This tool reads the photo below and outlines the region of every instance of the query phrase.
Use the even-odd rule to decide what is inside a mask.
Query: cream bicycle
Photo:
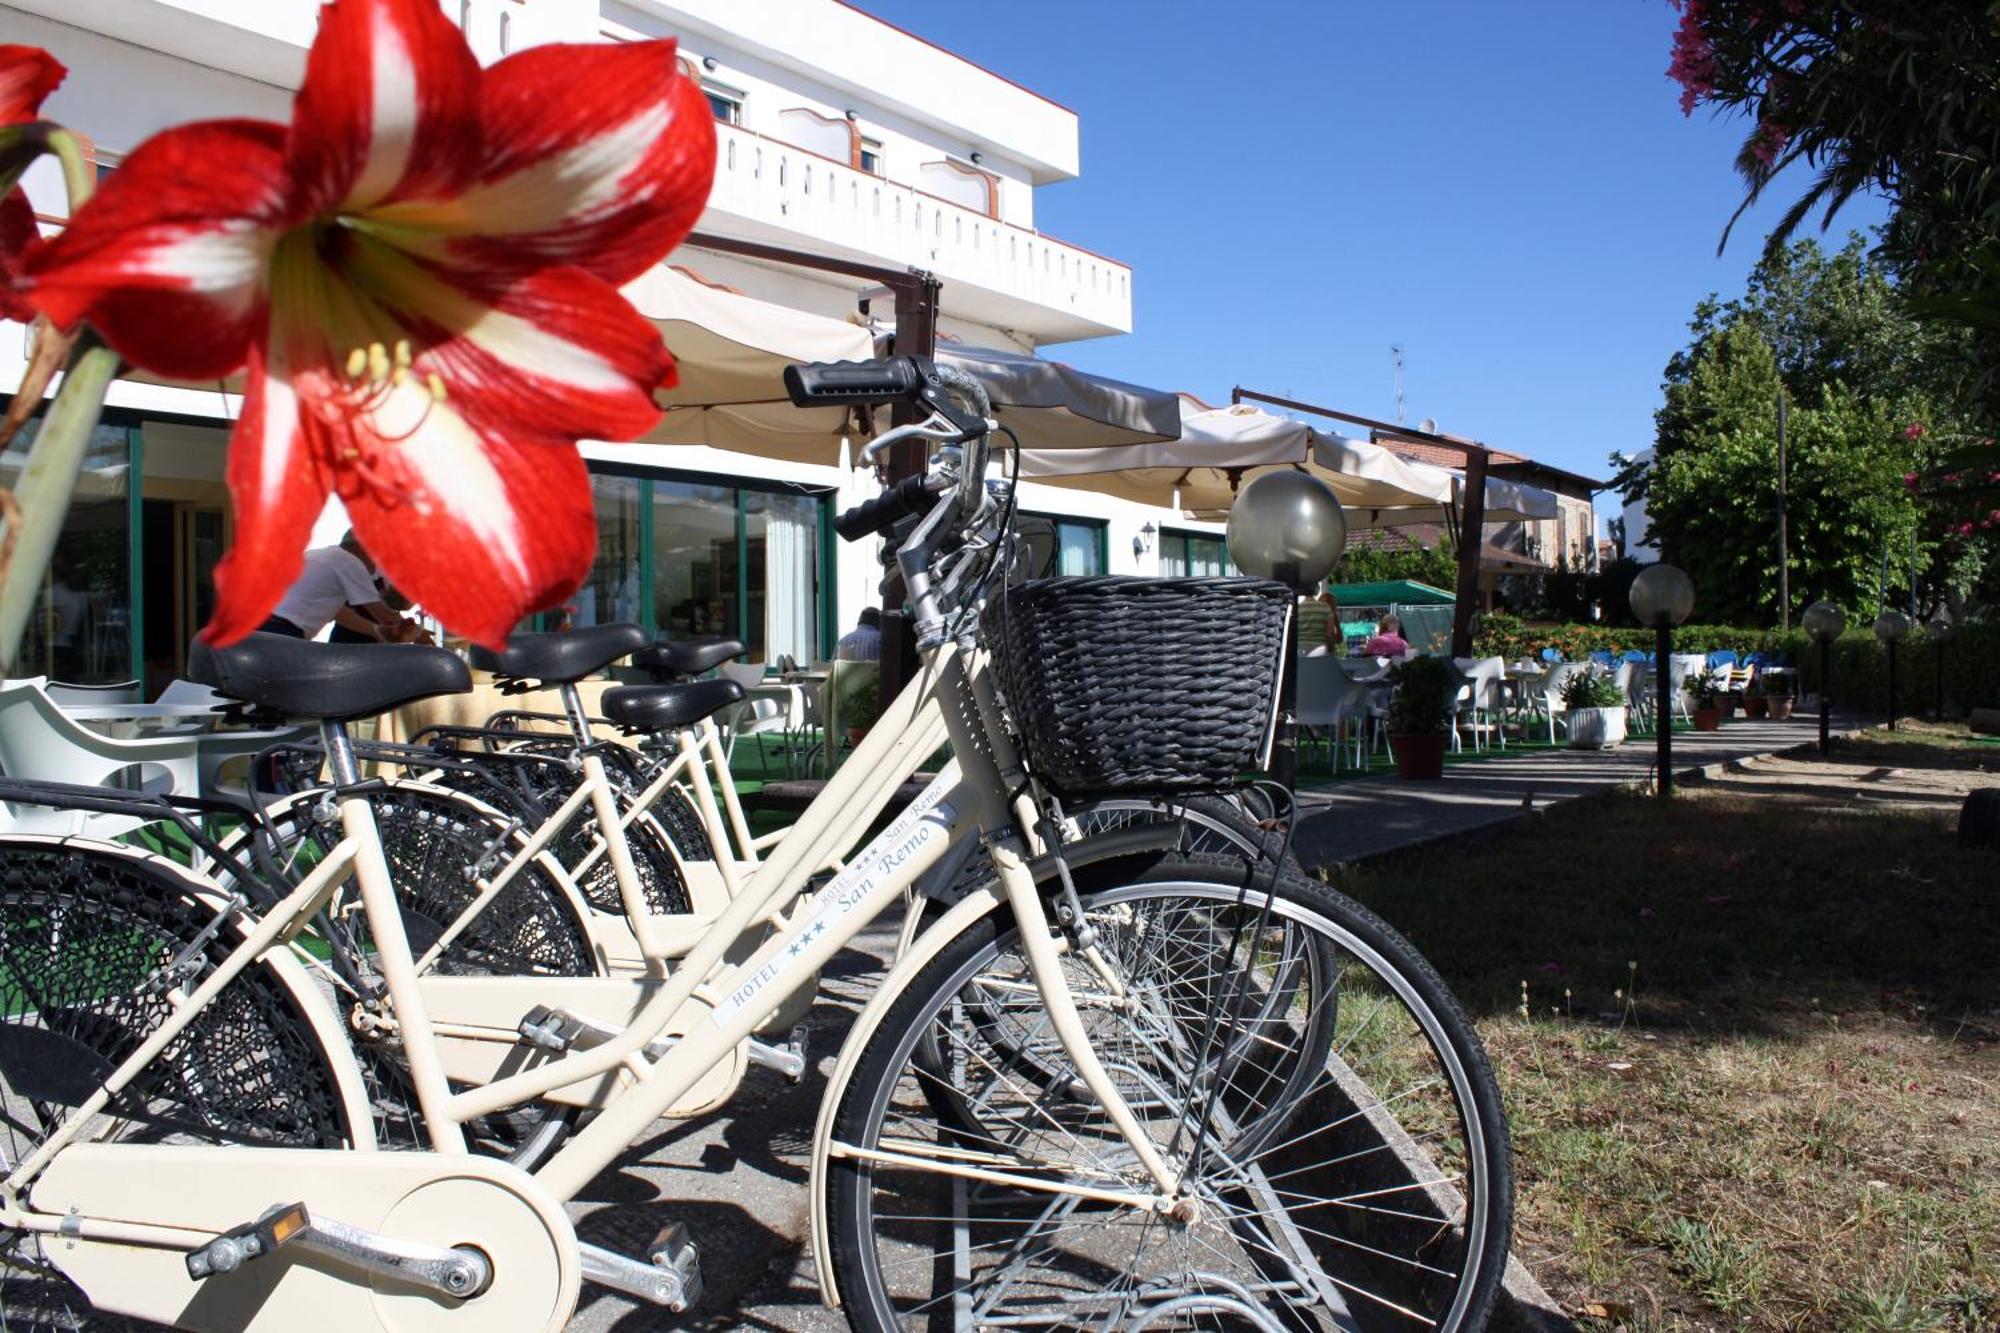
[[[344,837],[281,901],[261,907],[157,856],[82,839],[0,839],[0,1302],[13,1326],[72,1327],[78,1288],[99,1311],[195,1328],[559,1329],[585,1277],[681,1309],[698,1298],[696,1251],[673,1227],[642,1257],[579,1244],[562,1207],[663,1114],[727,1102],[752,1031],[926,873],[970,846],[988,868],[937,904],[860,1014],[831,1076],[812,1144],[813,1245],[826,1295],[858,1327],[1477,1328],[1500,1278],[1512,1202],[1504,1121],[1477,1038],[1433,972],[1372,915],[1269,858],[1187,855],[1169,822],[1068,839],[1058,794],[1120,770],[1120,741],[1178,736],[1169,763],[1146,765],[1137,782],[1173,799],[1228,784],[1266,748],[1287,592],[1248,580],[1065,581],[1000,591],[1011,489],[986,480],[986,406],[976,387],[912,359],[798,371],[800,400],[921,401],[932,416],[904,432],[937,445],[927,477],[866,507],[871,527],[919,517],[898,550],[920,625],[921,674],[667,976],[464,976],[417,967],[344,722],[461,685],[465,667],[449,654],[403,651],[389,677],[353,648],[297,659],[261,643],[218,654],[215,675],[230,696],[322,724]],[[1092,714],[1044,712],[1034,670],[1073,645],[1060,633],[1033,649],[1034,625],[1065,602],[1087,621],[1139,594],[1165,597],[1262,646],[1247,665],[1208,664],[1251,697],[1222,699],[1203,728],[1100,729],[1103,746],[1077,748],[1086,723],[1135,715],[1109,697]],[[371,943],[371,992],[339,1014],[286,947],[349,887]],[[466,1124],[539,1097],[584,1102],[598,1114],[534,1173],[467,1151]],[[347,1029],[386,1033],[406,1062],[429,1151],[381,1151]],[[954,759],[880,834],[851,850],[903,782],[948,737]],[[35,785],[14,783],[0,800],[36,799]]]

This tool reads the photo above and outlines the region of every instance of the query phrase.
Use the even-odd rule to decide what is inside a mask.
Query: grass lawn
[[[2000,855],[1956,845],[1952,809],[1834,808],[1784,798],[1691,791],[1663,812],[1648,798],[1623,794],[1558,808],[1515,831],[1385,858],[1338,874],[1336,882],[1405,930],[1475,1014],[1508,1096],[1520,1180],[1517,1252],[1584,1327],[1890,1330],[2000,1328]],[[1845,751],[1851,761],[1964,768],[1992,761],[1969,746],[1942,751],[1916,737],[1873,736]]]

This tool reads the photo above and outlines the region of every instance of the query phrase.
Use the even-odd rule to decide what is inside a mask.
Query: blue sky
[[[1682,114],[1666,71],[1675,15],[1666,0],[1245,0],[1015,0],[1000,7],[928,0],[859,0],[861,7],[1072,107],[1081,116],[1082,176],[1037,192],[1038,228],[1134,266],[1135,333],[1049,349],[1083,368],[1224,402],[1236,383],[1393,421],[1392,343],[1404,347],[1406,415],[1591,476],[1608,477],[1607,454],[1649,445],[1662,371],[1701,296],[1737,293],[1786,192],[1746,217],[1720,258],[1716,242],[1741,193],[1731,163],[1746,126]],[[1860,199],[1836,220],[1835,237],[1882,220],[1880,203]]]

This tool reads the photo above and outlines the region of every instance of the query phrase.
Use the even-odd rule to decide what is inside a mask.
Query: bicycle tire
[[[528,839],[496,811],[452,789],[392,782],[367,793],[413,955],[421,957],[469,906],[477,892],[468,872],[483,861],[496,870],[524,846]],[[591,936],[552,858],[539,854],[437,958],[438,972],[455,975],[591,976],[606,971]],[[265,823],[248,825],[223,847],[238,857],[252,855],[249,839],[260,839],[265,856],[299,874],[343,837],[337,813],[311,793],[271,811]],[[466,1126],[472,1148],[531,1171],[554,1152],[577,1121],[577,1108],[535,1101]],[[423,1148],[429,1143],[400,1057],[379,1042],[356,1042],[358,1055],[378,1103],[377,1134],[386,1147]],[[507,850],[494,856],[496,842]],[[364,931],[356,942],[368,946]]]
[[[243,918],[210,932],[221,898],[202,900],[188,872],[147,854],[79,840],[6,839],[0,857],[0,1157],[17,1164],[173,1011],[169,996],[197,986],[244,937]],[[122,1141],[326,1148],[350,1148],[355,1138],[332,1064],[350,1053],[329,1051],[303,1012],[307,999],[269,958],[251,964],[84,1132],[116,1133]],[[0,1308],[7,1328],[46,1333],[155,1327],[94,1311],[29,1234],[0,1233]]]
[[[1481,1328],[1503,1274],[1512,1214],[1512,1167],[1499,1093],[1476,1033],[1436,973],[1395,931],[1351,899],[1293,873],[1277,874],[1267,890],[1247,886],[1240,860],[1168,853],[1088,868],[1077,875],[1085,907],[1114,956],[1143,923],[1234,914],[1257,945],[1234,970],[1210,959],[1215,982],[1257,969],[1272,930],[1313,934],[1338,952],[1336,1042],[1294,1045],[1299,1062],[1323,1061],[1310,1084],[1265,1078],[1196,1103],[1202,1059],[1183,1059],[1171,1037],[1195,1033],[1207,1016],[1163,1007],[1132,973],[1133,1016],[1112,1007],[1086,1008],[1094,1039],[1123,1090],[1150,1089],[1134,1106],[1178,1171],[1222,1161],[1242,1179],[1196,1174],[1204,1217],[1185,1227],[1102,1203],[1069,1203],[1060,1230],[1025,1221],[1053,1195],[857,1157],[889,1143],[899,1152],[1017,1163],[1017,1172],[1152,1193],[1090,1099],[1059,1096],[1076,1081],[1037,1076],[1007,1088],[1019,1065],[981,1042],[955,1006],[975,984],[987,1003],[1014,960],[1012,918],[996,912],[951,941],[902,991],[868,1039],[835,1114],[826,1206],[838,1289],[852,1326],[866,1330],[921,1326],[941,1317],[1146,1327],[1257,1326],[1256,1320],[1222,1320],[1232,1302],[1277,1301],[1264,1326],[1333,1327],[1333,1306],[1351,1300],[1373,1319],[1388,1304],[1411,1308],[1453,1331]],[[970,1129],[937,1112],[918,1053],[924,1037],[943,1025],[960,1053],[952,1096],[972,1096],[982,1080],[992,1101]],[[1399,1079],[1428,1053],[1437,1081],[1413,1080],[1394,1099],[1374,1090],[1373,1077]],[[1282,1169],[1283,1190],[1256,1181],[1266,1162]],[[1013,1258],[1005,1285],[983,1268]],[[1313,1299],[1276,1299],[1288,1286],[1315,1291]],[[1017,1010],[1025,1026],[1040,1000],[1022,997]],[[1169,973],[1185,984],[1187,948]],[[979,1301],[1016,1303],[997,1317]],[[1277,1045],[1282,1025],[1254,1035]],[[1064,1171],[1063,1153],[1086,1164]],[[1394,1197],[1396,1208],[1363,1200]]]

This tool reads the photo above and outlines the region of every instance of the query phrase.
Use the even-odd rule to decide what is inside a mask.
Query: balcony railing
[[[837,246],[899,265],[914,265],[935,271],[943,280],[1049,310],[1048,326],[1079,337],[1078,322],[1109,332],[1131,329],[1130,269],[1124,265],[897,182],[863,172],[813,152],[730,125],[718,124],[718,164],[711,207],[742,218],[795,232],[807,243]],[[1015,325],[1035,332],[1035,321],[1016,310],[1009,313]],[[976,295],[969,293],[968,313],[978,314]]]

